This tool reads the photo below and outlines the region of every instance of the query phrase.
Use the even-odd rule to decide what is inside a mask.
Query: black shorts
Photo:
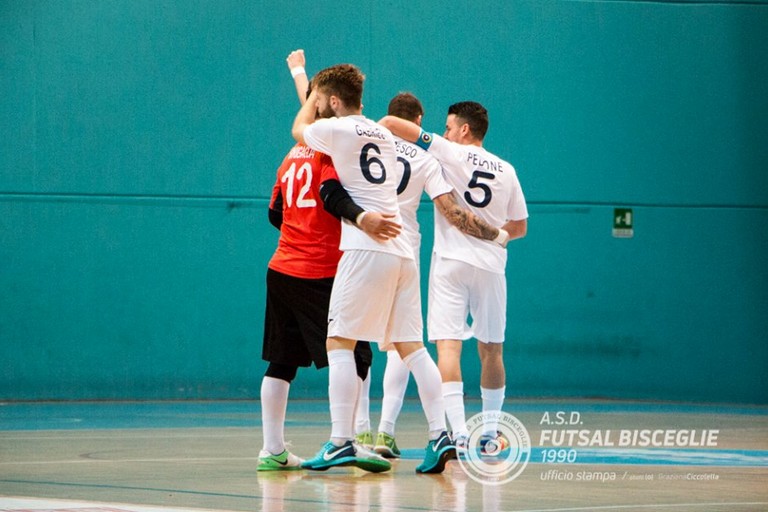
[[[299,278],[268,269],[266,280],[267,293],[262,357],[265,361],[292,366],[308,367],[313,363],[318,368],[328,367],[326,347],[328,307],[334,278],[313,279]],[[369,368],[372,360],[372,352],[368,342],[358,342],[355,351],[355,357],[359,372],[362,367]]]

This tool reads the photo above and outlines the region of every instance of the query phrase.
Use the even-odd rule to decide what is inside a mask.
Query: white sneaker
[[[356,460],[355,465],[359,468],[371,472],[381,472],[391,469],[391,463],[382,456],[356,443],[353,443]]]
[[[355,442],[352,442],[356,452],[356,457],[359,458],[379,460],[386,460],[383,456]]]
[[[457,452],[460,453],[466,453],[469,443],[469,439],[468,435],[464,434],[459,434],[454,437],[453,441]]]

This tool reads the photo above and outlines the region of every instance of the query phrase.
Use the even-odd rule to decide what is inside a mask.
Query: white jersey
[[[397,196],[397,184],[394,136],[389,130],[360,114],[338,118],[320,119],[304,129],[303,136],[306,146],[331,156],[340,182],[355,203],[367,211],[394,214],[394,221],[402,225]],[[356,250],[371,250],[389,253],[411,259],[415,259],[408,238],[399,236],[384,242],[374,240],[348,221],[343,221],[340,246],[341,251]]]
[[[435,134],[429,150],[442,164],[447,182],[457,191],[457,200],[461,206],[471,211],[492,226],[499,227],[511,220],[522,220],[528,217],[526,202],[515,170],[512,165],[479,146],[453,143]],[[455,259],[491,272],[504,274],[507,257],[507,251],[495,243],[467,235],[454,227],[441,215],[435,213],[435,237],[434,252],[443,258]]]
[[[418,259],[421,237],[417,216],[417,212],[423,191],[432,199],[446,193],[450,193],[453,189],[444,178],[441,166],[434,156],[414,144],[395,137],[395,141],[398,166],[398,200],[403,221],[403,234],[408,237],[414,249],[415,255]]]

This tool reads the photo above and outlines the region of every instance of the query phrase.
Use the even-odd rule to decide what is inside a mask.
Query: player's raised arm
[[[317,108],[317,91],[313,90],[297,114],[292,127],[292,135],[297,142],[304,143],[304,138],[303,136],[304,130],[314,122]]]
[[[300,104],[302,105],[306,102],[309,83],[308,77],[305,70],[306,61],[303,49],[298,49],[291,52],[286,59],[288,67],[293,78]]]
[[[495,242],[505,248],[507,243],[511,239],[510,234],[503,228],[497,228],[490,225],[482,219],[470,211],[463,208],[459,205],[452,192],[436,196],[433,201],[438,210],[449,222],[463,232],[474,237]],[[505,227],[510,224],[508,222]]]

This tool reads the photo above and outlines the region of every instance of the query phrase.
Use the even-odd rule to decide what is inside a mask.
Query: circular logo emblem
[[[481,484],[494,485],[502,485],[514,479],[521,474],[529,462],[531,454],[531,439],[524,425],[513,415],[498,411],[477,414],[471,417],[467,422],[469,433],[466,448],[457,448],[458,460],[463,470],[473,479]],[[497,422],[497,430],[494,436],[490,434],[486,425]]]

